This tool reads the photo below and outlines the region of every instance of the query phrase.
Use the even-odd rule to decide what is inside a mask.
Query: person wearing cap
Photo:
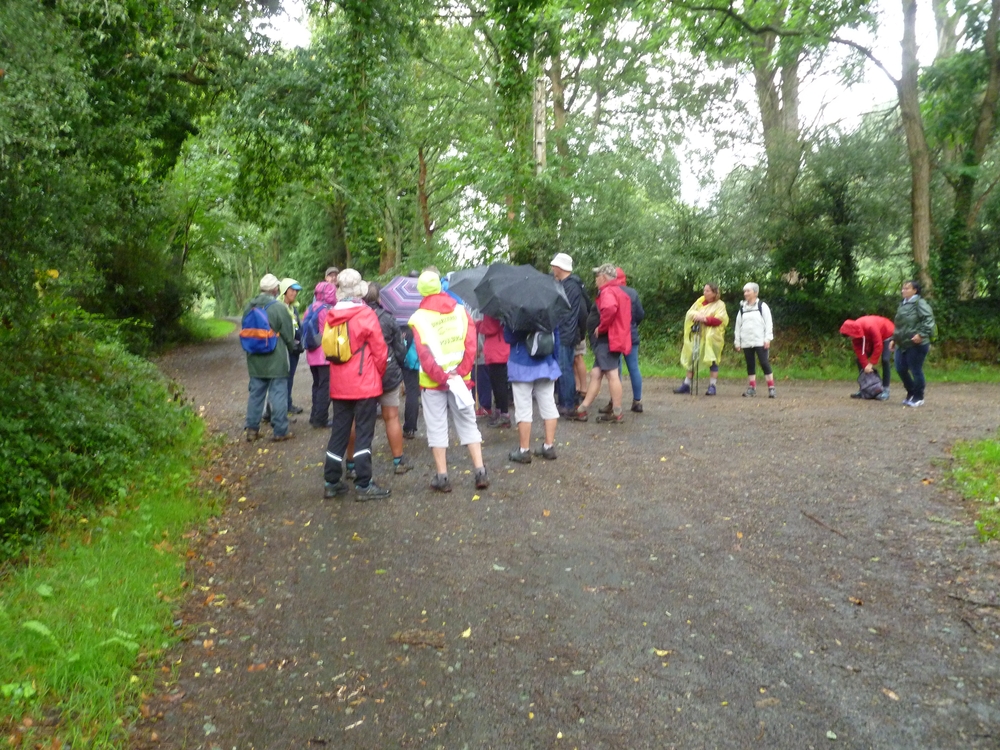
[[[330,361],[330,392],[333,409],[332,427],[324,464],[324,498],[333,498],[350,491],[344,480],[345,458],[353,424],[356,430],[353,455],[355,500],[360,501],[383,498],[391,494],[389,489],[379,487],[372,479],[372,444],[377,414],[378,399],[383,394],[382,379],[387,363],[387,348],[376,313],[364,303],[361,275],[355,269],[346,269],[339,273],[337,283],[337,304],[327,312],[326,328],[331,329],[346,323],[351,353],[350,359],[341,363]]]
[[[429,443],[437,471],[430,487],[441,492],[450,492],[452,488],[447,472],[448,418],[450,414],[461,444],[466,445],[473,462],[476,489],[485,489],[490,485],[481,450],[482,437],[477,426],[473,407],[465,404],[469,393],[452,390],[467,388],[476,355],[477,343],[476,327],[466,309],[441,290],[440,275],[433,270],[425,270],[418,279],[417,288],[423,298],[417,311],[413,313],[408,322],[414,333],[414,342],[420,365],[421,398]]]
[[[589,302],[582,280],[573,272],[573,260],[567,253],[556,253],[550,264],[552,274],[562,287],[570,304],[570,310],[558,325],[560,347],[556,353],[560,374],[557,384],[557,404],[560,415],[567,415],[573,411],[576,406],[576,380],[574,376],[574,362],[577,346],[584,340],[586,333],[586,322],[589,311]]]
[[[620,424],[624,421],[621,404],[622,398],[622,387],[619,371],[621,357],[631,352],[631,300],[617,282],[618,277],[616,265],[606,263],[594,269],[598,293],[596,304],[598,319],[593,343],[594,362],[586,395],[582,403],[570,414],[570,418],[580,421],[587,421],[589,408],[599,394],[602,377],[608,380],[613,411],[598,416],[596,421]]]
[[[850,337],[856,357],[859,373],[863,371],[868,373],[875,372],[876,362],[881,364],[882,393],[875,397],[879,400],[889,400],[892,353],[891,344],[895,327],[893,321],[878,315],[867,315],[854,320],[846,319],[839,330],[842,335]],[[857,390],[850,398],[862,399],[861,391]]]
[[[295,345],[289,352],[288,401],[288,414],[300,414],[304,409],[293,404],[292,393],[294,378],[300,356],[305,349],[301,339],[302,334],[300,317],[295,303],[298,293],[303,287],[295,280],[287,277],[281,280],[279,288],[280,296],[285,305],[288,309],[293,321]]]
[[[336,266],[331,266],[326,269],[325,276],[325,281],[335,286],[337,281],[338,275],[340,271]]]
[[[244,315],[254,306],[265,309],[270,327],[278,336],[274,350],[265,354],[247,354],[247,363],[250,383],[245,428],[246,439],[251,443],[260,437],[260,425],[266,401],[270,401],[272,409],[271,415],[272,441],[279,442],[291,438],[292,434],[288,429],[287,396],[288,392],[287,383],[289,371],[289,352],[295,345],[293,322],[285,304],[277,304],[280,287],[278,278],[269,272],[259,281],[260,293],[249,302]]]
[[[330,391],[329,387],[330,365],[321,346],[312,350],[306,350],[306,357],[312,377],[312,402],[309,422],[312,427],[318,429],[328,429],[332,427],[330,419]],[[314,293],[314,300],[307,309],[303,320],[307,320],[311,314],[316,314],[318,331],[321,336],[326,326],[326,312],[336,304],[336,285],[323,281],[316,283]]]

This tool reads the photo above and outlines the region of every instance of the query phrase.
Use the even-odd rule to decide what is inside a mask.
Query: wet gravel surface
[[[382,427],[376,429],[375,479],[394,493],[384,501],[322,500],[322,461],[328,434],[297,418],[294,441],[241,443],[247,379],[244,357],[233,338],[176,351],[161,363],[227,444],[215,470],[232,490],[226,513],[192,540],[194,587],[180,615],[186,640],[170,654],[147,720],[134,730],[135,748],[738,748],[1000,748],[1000,557],[997,545],[976,542],[970,509],[949,492],[943,478],[953,441],[991,436],[1000,424],[1000,386],[931,384],[924,408],[904,409],[897,390],[888,403],[851,401],[851,383],[779,383],[777,400],[740,398],[742,382],[722,380],[716,398],[674,396],[667,381],[646,381],[643,412],[620,426],[560,422],[556,461],[511,466],[505,456],[517,441],[514,432],[482,429],[492,487],[477,493],[465,449],[448,450],[454,492],[443,496],[427,488],[434,469],[422,432],[405,446],[415,470],[394,477]],[[306,367],[299,371],[294,401],[308,408],[310,377]]]

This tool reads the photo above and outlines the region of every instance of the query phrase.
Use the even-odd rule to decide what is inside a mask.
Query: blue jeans
[[[923,343],[904,350],[899,348],[895,349],[895,367],[907,392],[907,396],[915,400],[924,400],[925,380],[923,372],[923,364],[930,348],[930,343]]]
[[[640,401],[642,397],[642,377],[639,369],[638,360],[639,344],[633,343],[630,354],[624,356],[624,361],[628,371],[634,401]],[[621,365],[619,365],[619,375],[621,375]]]
[[[287,377],[279,378],[260,378],[250,377],[249,394],[246,419],[246,427],[251,429],[258,430],[263,412],[265,401],[270,399],[271,407],[271,425],[275,436],[285,435],[288,431],[288,417],[287,413],[288,401]]]
[[[557,383],[557,405],[570,410],[576,406],[576,390],[573,366],[575,346],[564,346],[560,344],[557,354],[560,373]]]

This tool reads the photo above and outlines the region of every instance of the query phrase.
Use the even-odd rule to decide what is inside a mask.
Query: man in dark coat
[[[553,275],[563,288],[570,303],[571,309],[559,324],[558,329],[560,344],[557,359],[561,374],[557,382],[557,403],[560,415],[568,415],[576,407],[576,390],[573,365],[575,350],[585,334],[589,303],[582,281],[577,275],[572,273],[573,263],[572,257],[565,253],[557,253],[550,263]]]

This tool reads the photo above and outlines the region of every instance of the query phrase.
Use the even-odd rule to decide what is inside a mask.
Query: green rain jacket
[[[275,297],[268,294],[261,293],[247,304],[244,314],[254,305],[262,307],[271,302],[276,302],[267,308],[268,319],[272,329],[279,334],[275,350],[267,354],[247,354],[247,364],[250,377],[264,379],[281,378],[289,376],[289,350],[294,347],[294,332],[293,321],[286,305]]]
[[[935,324],[933,312],[929,304],[918,295],[913,295],[908,302],[904,301],[899,306],[894,321],[895,329],[893,340],[899,349],[905,350],[917,345],[911,340],[915,334],[920,334],[923,343],[930,343],[934,332]]]

